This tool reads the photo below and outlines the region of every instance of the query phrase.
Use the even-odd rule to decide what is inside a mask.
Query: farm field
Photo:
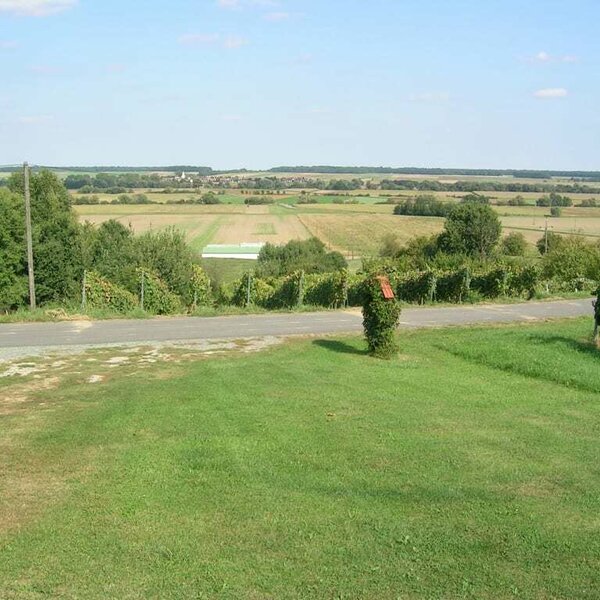
[[[136,232],[175,226],[183,230],[194,247],[199,250],[208,243],[242,243],[259,242],[284,243],[292,239],[305,239],[314,234],[332,248],[354,257],[376,254],[386,233],[396,233],[403,242],[417,235],[429,235],[441,231],[444,220],[421,217],[399,217],[393,215],[393,204],[341,204],[325,203],[293,206],[294,196],[284,202],[270,205],[246,206],[240,204],[200,205],[150,205],[134,206],[122,205],[76,206],[76,210],[81,219],[98,224],[113,217],[126,225],[131,225]],[[506,232],[521,231],[530,243],[535,243],[543,233],[549,209],[535,206],[513,207],[496,207]],[[600,236],[600,208],[564,208],[560,218],[548,218],[549,230],[564,234],[577,233],[595,239]]]
[[[299,217],[302,222],[312,233],[334,249],[360,256],[378,254],[384,236],[388,234],[396,234],[403,243],[416,236],[428,235],[442,231],[444,219],[417,217],[402,217],[391,215],[370,214],[326,215],[316,215],[306,214]]]
[[[55,359],[33,365],[53,369],[53,377],[39,381],[30,376],[0,378],[0,408],[4,425],[0,433],[0,597],[171,598],[192,597],[273,598],[596,598],[600,583],[599,497],[600,382],[597,376],[600,354],[589,345],[590,323],[587,319],[534,325],[401,333],[402,355],[388,363],[366,357],[362,340],[351,338],[295,341],[256,353],[205,357],[173,352],[150,367],[145,354],[111,349],[68,358],[53,368]],[[92,375],[103,378],[97,384],[86,383]]]
[[[573,234],[582,235],[591,239],[600,238],[600,217],[562,217],[548,219],[548,231],[566,235]],[[505,231],[521,231],[528,241],[534,243],[544,234],[546,219],[541,217],[534,217],[516,216],[514,217],[502,217],[501,220]]]

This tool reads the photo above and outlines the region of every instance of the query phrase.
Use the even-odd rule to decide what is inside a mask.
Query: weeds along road
[[[0,361],[70,349],[116,345],[135,345],[154,343],[255,338],[271,336],[320,335],[362,332],[362,317],[359,310],[311,312],[309,313],[285,313],[201,318],[187,317],[161,318],[141,320],[67,321],[62,322],[5,324],[0,325]],[[404,308],[401,317],[401,328],[427,328],[460,325],[524,322],[538,320],[584,316],[593,314],[591,298],[503,305],[495,304],[442,307]]]

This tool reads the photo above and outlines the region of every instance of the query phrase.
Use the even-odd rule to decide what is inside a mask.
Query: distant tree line
[[[380,185],[381,190],[415,191],[462,192],[501,192],[524,193],[574,193],[578,194],[589,193],[600,193],[600,188],[579,183],[566,184],[562,183],[555,184],[549,183],[530,183],[487,181],[459,181],[451,183],[447,183],[434,180],[383,180]]]
[[[554,177],[586,179],[600,179],[600,171],[570,171],[510,170],[487,169],[433,168],[405,167],[398,168],[384,167],[372,167],[362,166],[358,167],[338,166],[283,166],[270,169],[270,172],[289,173],[334,174],[394,174],[440,176],[467,176],[496,177],[511,176],[516,178],[549,179]]]

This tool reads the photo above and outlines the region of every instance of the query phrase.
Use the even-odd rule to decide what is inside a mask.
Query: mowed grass
[[[597,598],[600,587],[600,543],[598,513],[600,506],[600,414],[599,353],[589,344],[590,320],[539,325],[401,333],[402,356],[388,363],[366,357],[361,339],[298,341],[259,354],[226,356],[178,366],[156,366],[151,374],[128,371],[94,387],[80,382],[90,366],[54,391],[39,391],[2,419],[0,465],[0,598],[510,598]],[[14,397],[8,381],[0,379],[0,390]]]

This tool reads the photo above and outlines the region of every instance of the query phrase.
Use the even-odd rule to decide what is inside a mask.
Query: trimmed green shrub
[[[380,279],[374,275],[367,278],[364,282],[363,324],[369,351],[373,356],[380,358],[390,358],[397,353],[399,348],[397,343],[395,334],[401,312],[400,304],[395,300],[386,300],[382,294]]]

